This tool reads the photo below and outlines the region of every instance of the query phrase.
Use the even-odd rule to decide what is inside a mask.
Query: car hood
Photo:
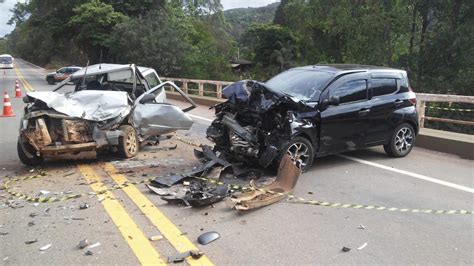
[[[56,73],[56,72],[50,72],[45,75],[50,76],[57,74]]]
[[[53,109],[58,112],[62,113],[69,116],[98,122],[108,120],[120,116],[125,116],[130,112],[131,107],[128,101],[128,97],[127,92],[115,91],[82,91],[67,93],[66,94],[49,91],[47,92],[31,92],[27,93],[28,97],[44,102],[48,107]]]

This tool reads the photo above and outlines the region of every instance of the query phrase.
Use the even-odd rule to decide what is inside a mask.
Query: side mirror
[[[155,100],[155,96],[152,94],[148,94],[144,95],[140,100],[139,103],[142,104],[151,103]]]
[[[339,96],[332,96],[328,99],[326,99],[323,101],[323,105],[325,106],[329,106],[332,105],[336,106],[340,104],[340,101]]]

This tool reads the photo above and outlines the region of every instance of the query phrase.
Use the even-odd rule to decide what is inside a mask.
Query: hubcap
[[[403,154],[409,151],[413,143],[414,137],[414,135],[411,129],[407,127],[403,127],[396,133],[395,146],[396,150],[401,154]]]
[[[309,147],[305,144],[301,142],[297,142],[293,144],[288,148],[287,153],[290,157],[292,160],[296,162],[297,166],[304,168],[307,164],[310,159],[310,156]]]
[[[133,131],[132,131],[127,134],[126,143],[126,145],[127,149],[130,154],[134,154],[136,151],[137,146],[137,142],[135,134]]]

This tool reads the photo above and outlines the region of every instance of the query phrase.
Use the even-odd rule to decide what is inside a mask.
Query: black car
[[[372,146],[382,145],[387,154],[393,157],[404,157],[411,151],[419,128],[416,108],[416,95],[410,88],[406,71],[382,67],[359,65],[316,65],[294,68],[281,73],[264,83],[246,80],[234,83],[223,90],[223,94],[228,100],[215,106],[216,118],[207,131],[207,137],[215,143],[215,149],[230,158],[249,163],[257,162],[264,167],[276,164],[284,153],[288,153],[304,170],[308,170],[315,157],[344,152]]]

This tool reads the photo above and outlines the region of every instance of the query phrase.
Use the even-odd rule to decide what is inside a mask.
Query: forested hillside
[[[17,4],[10,23],[16,23],[16,29],[8,37],[8,48],[14,54],[38,64],[72,64],[85,65],[88,59],[92,63],[98,62],[102,53],[103,61],[124,63],[131,62],[154,67],[163,75],[208,79],[236,80],[240,77],[231,71],[228,61],[236,57],[239,49],[241,57],[256,62],[248,75],[257,79],[265,79],[278,72],[294,66],[321,63],[356,63],[389,66],[408,70],[413,88],[419,92],[445,93],[473,95],[474,69],[474,1],[452,0],[435,1],[415,0],[376,1],[320,0],[284,0],[279,4],[257,9],[239,9],[223,12],[219,0],[181,1],[149,0],[130,1],[112,0],[32,0],[27,4]]]

